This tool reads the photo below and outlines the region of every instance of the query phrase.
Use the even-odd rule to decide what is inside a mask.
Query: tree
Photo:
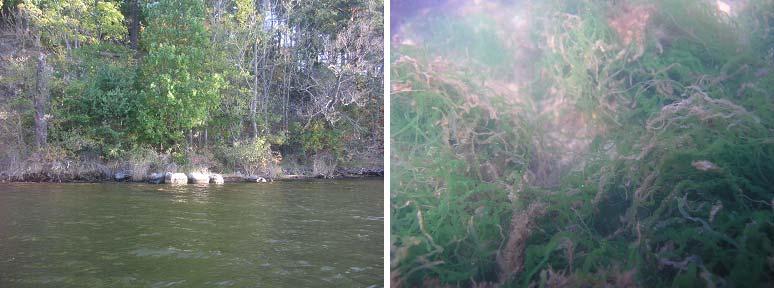
[[[223,71],[223,77],[226,84],[221,92],[221,108],[214,112],[209,131],[220,131],[214,136],[229,139],[231,143],[239,141],[242,137],[245,122],[252,124],[251,119],[255,119],[253,101],[254,97],[247,97],[254,94],[257,88],[254,84],[253,69],[257,63],[251,63],[253,54],[253,48],[256,43],[262,43],[266,35],[260,30],[263,20],[262,16],[257,9],[253,0],[234,0],[233,2],[225,1],[216,1],[208,19],[213,47],[211,55],[218,59],[224,60],[215,62],[214,70]],[[208,142],[206,136],[203,142]],[[209,136],[207,130],[204,135]]]
[[[18,114],[38,116],[35,124],[31,116],[23,128],[27,131],[46,125],[49,145],[60,145],[77,155],[84,153],[119,159],[130,149],[147,146],[167,152],[181,152],[187,136],[189,148],[214,148],[233,147],[237,143],[262,141],[302,161],[318,151],[343,151],[355,147],[364,151],[382,151],[369,146],[380,143],[382,131],[382,0],[321,0],[311,1],[277,0],[0,0],[21,41],[47,56],[46,63],[54,71],[49,79],[34,77],[37,68],[35,56],[26,63],[25,106],[17,106]],[[45,88],[50,96],[42,98]]]
[[[142,34],[143,47],[147,54],[143,59],[139,72],[138,87],[141,91],[141,109],[137,109],[138,134],[143,141],[161,148],[179,143],[184,139],[185,131],[202,126],[207,122],[210,111],[217,107],[223,81],[221,75],[211,69],[214,59],[210,58],[211,45],[209,33],[204,26],[205,10],[203,1],[195,0],[163,0],[154,3],[146,8],[148,23],[147,29]]]
[[[89,144],[82,148],[95,149],[107,156],[116,156],[115,152],[125,148],[131,147],[134,139],[131,128],[136,122],[134,113],[138,108],[138,94],[135,88],[136,66],[133,56],[133,50],[119,45],[104,44],[87,46],[73,51],[70,56],[69,65],[61,70],[74,71],[79,71],[78,76],[68,82],[59,103],[53,103],[52,107],[61,107],[53,113],[64,133],[63,137],[70,137],[74,135],[88,140]]]
[[[48,131],[46,114],[49,98],[49,79],[51,73],[46,61],[47,57],[46,54],[41,52],[38,57],[36,73],[36,89],[33,100],[35,112],[34,120],[35,130],[35,147],[39,148],[46,147]]]
[[[137,49],[139,46],[140,20],[140,13],[139,0],[128,0],[129,9],[129,16],[130,20],[129,31],[128,29],[129,35],[130,47],[133,49]]]
[[[115,2],[103,1],[93,3],[82,0],[56,1],[51,0],[23,0],[18,6],[23,18],[27,20],[33,29],[32,33],[44,47],[55,48],[63,44],[67,51],[83,46],[85,44],[95,44],[102,40],[122,40],[126,32],[126,28],[123,24],[124,18]]]

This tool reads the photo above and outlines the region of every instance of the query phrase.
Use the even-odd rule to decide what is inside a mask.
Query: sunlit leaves
[[[252,0],[235,0],[234,2],[236,10],[234,16],[238,24],[245,25],[249,21],[251,17],[255,17],[257,13],[254,1]]]
[[[124,16],[120,11],[119,6],[116,2],[106,1],[92,2],[81,0],[60,1],[44,0],[23,0],[18,6],[21,15],[30,21],[36,32],[41,36],[42,44],[54,47],[59,46],[64,46],[68,49],[76,48],[86,44],[95,44],[103,40],[121,40],[127,32],[124,22]]]
[[[120,12],[116,3],[110,2],[97,2],[95,14],[96,22],[96,27],[101,37],[105,39],[117,40],[121,40],[127,32],[127,28],[124,24],[124,15]]]
[[[210,70],[213,63],[208,55],[212,46],[209,41],[209,34],[204,25],[204,5],[203,1],[187,0],[166,0],[145,8],[148,19],[148,27],[142,35],[143,47],[148,51],[140,68],[139,84],[141,91],[142,104],[144,108],[139,114],[141,139],[155,145],[173,144],[182,140],[183,132],[204,125],[209,118],[210,111],[218,106],[220,95],[219,90],[225,85],[222,76]]]

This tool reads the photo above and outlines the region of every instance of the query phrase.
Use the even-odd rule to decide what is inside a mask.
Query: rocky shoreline
[[[312,174],[310,169],[283,169],[283,175],[274,177],[251,175],[246,175],[239,173],[231,173],[227,174],[194,172],[185,173],[175,172],[152,173],[141,179],[132,179],[130,171],[119,171],[110,174],[100,173],[87,173],[75,175],[59,173],[31,173],[19,175],[8,175],[0,172],[0,183],[89,183],[122,182],[181,185],[186,184],[213,184],[217,185],[227,183],[263,183],[275,181],[316,179],[320,178],[337,179],[353,178],[384,177],[384,171],[383,167],[361,167],[357,168],[337,168],[333,176],[327,177]]]

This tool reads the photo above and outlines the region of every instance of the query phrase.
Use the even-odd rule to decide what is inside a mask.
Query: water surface
[[[259,184],[229,184],[222,186],[177,186],[115,183],[97,184],[5,184],[0,187],[0,287],[344,287],[381,285],[383,278],[383,180],[316,180]]]

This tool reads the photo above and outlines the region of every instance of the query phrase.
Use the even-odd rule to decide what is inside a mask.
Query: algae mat
[[[556,0],[552,1],[434,1],[422,11],[402,18],[392,38],[391,72],[391,279],[394,286],[531,287],[726,287],[764,287],[774,282],[774,78],[774,1],[635,1]]]

